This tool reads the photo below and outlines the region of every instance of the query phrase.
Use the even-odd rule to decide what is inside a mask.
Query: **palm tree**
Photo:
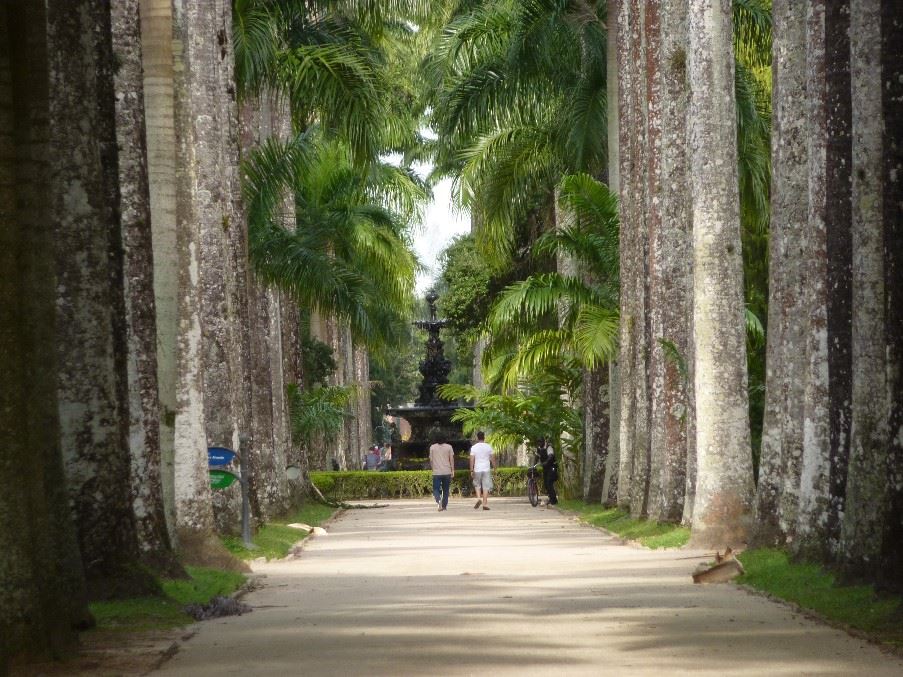
[[[604,17],[593,3],[557,3],[540,0],[520,2],[503,0],[473,5],[453,18],[437,47],[425,64],[427,76],[436,89],[429,101],[433,110],[430,122],[440,137],[435,150],[438,171],[456,175],[461,201],[479,214],[481,241],[488,255],[497,261],[506,260],[515,244],[514,228],[525,223],[532,212],[553,206],[555,185],[565,173],[583,171],[599,176],[605,165],[605,50]]]
[[[519,381],[560,364],[562,359],[574,368],[592,368],[609,358],[615,352],[618,320],[618,223],[616,198],[605,186],[587,174],[566,176],[561,183],[560,200],[570,218],[562,227],[541,237],[533,248],[537,255],[566,252],[587,269],[598,271],[590,283],[581,276],[559,273],[538,273],[511,285],[503,292],[492,309],[488,322],[490,338],[484,356],[492,386],[504,391],[515,389]]]
[[[249,244],[252,263],[261,280],[287,290],[302,307],[333,313],[349,321],[355,337],[374,347],[392,342],[403,325],[405,312],[411,307],[414,275],[417,265],[408,240],[408,225],[429,193],[427,187],[411,171],[378,161],[370,164],[365,175],[356,166],[349,146],[317,137],[315,129],[284,142],[270,140],[252,154],[246,165],[246,197],[249,214]],[[286,192],[294,196],[295,229],[285,229],[282,211]]]
[[[753,491],[743,313],[739,199],[737,173],[734,61],[731,53],[715,52],[714,45],[730,45],[731,14],[723,5],[702,6],[691,2],[689,14],[689,75],[691,94],[688,129],[692,186],[694,274],[693,312],[694,318],[697,473],[692,539],[702,547],[745,541],[748,535]]]

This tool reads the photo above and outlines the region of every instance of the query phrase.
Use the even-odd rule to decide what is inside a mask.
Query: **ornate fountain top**
[[[425,329],[429,334],[426,344],[426,359],[421,362],[419,369],[423,377],[422,383],[419,388],[420,395],[415,403],[420,406],[442,406],[446,404],[438,397],[436,391],[437,387],[448,383],[448,377],[451,367],[449,360],[444,357],[443,343],[439,337],[439,330],[446,325],[448,321],[437,319],[436,302],[439,296],[431,290],[426,297],[430,313],[430,320],[414,321],[414,325],[421,329]]]

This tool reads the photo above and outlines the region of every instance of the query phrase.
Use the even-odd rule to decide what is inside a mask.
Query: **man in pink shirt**
[[[429,450],[429,456],[433,477],[433,494],[439,511],[447,510],[451,479],[454,473],[454,454],[452,446],[448,443],[443,433],[439,432],[433,436],[434,441]]]

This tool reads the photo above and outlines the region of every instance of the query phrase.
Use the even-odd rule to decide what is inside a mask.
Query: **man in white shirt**
[[[483,510],[489,510],[488,503],[489,494],[493,486],[492,481],[491,471],[496,465],[492,447],[486,442],[483,431],[477,431],[477,443],[470,448],[470,469],[476,494],[478,498],[473,508],[478,509],[482,506]]]

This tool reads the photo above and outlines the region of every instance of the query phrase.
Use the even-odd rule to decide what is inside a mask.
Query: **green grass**
[[[828,620],[860,630],[877,639],[899,647],[903,647],[903,600],[900,596],[878,595],[870,586],[837,586],[834,576],[817,564],[792,562],[787,553],[776,549],[753,549],[742,553],[739,557],[747,573],[738,578],[738,582],[814,611]]]
[[[286,556],[293,545],[307,535],[308,531],[287,527],[291,523],[303,523],[312,526],[317,526],[327,519],[335,512],[335,508],[311,501],[307,503],[301,508],[283,519],[264,525],[252,536],[252,541],[258,548],[250,549],[245,547],[240,537],[230,536],[223,537],[223,543],[228,550],[241,559],[247,560],[263,557],[270,559],[278,559]]]
[[[637,541],[644,546],[652,549],[671,548],[678,548],[687,544],[690,534],[690,529],[678,525],[633,519],[627,512],[616,508],[608,508],[599,504],[589,504],[579,500],[561,500],[557,506],[562,509],[574,513],[583,521],[594,526],[601,527],[624,538]]]
[[[245,581],[243,574],[198,567],[186,567],[190,580],[176,580],[164,579],[160,581],[164,595],[159,597],[147,597],[92,603],[90,609],[96,620],[98,630],[118,630],[129,631],[158,630],[183,626],[193,622],[192,618],[183,612],[183,606],[193,603],[207,603],[213,596],[231,594],[239,588]]]

